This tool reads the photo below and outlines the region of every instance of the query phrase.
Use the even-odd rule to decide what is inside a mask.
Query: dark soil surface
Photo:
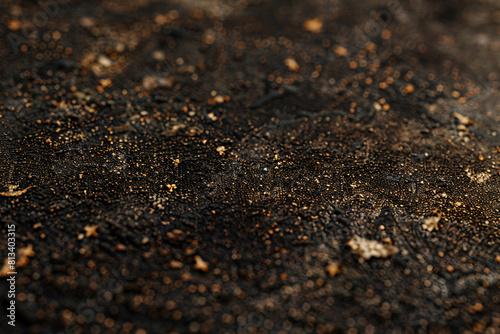
[[[7,226],[15,224],[17,255],[16,299],[16,327],[8,326],[6,315],[0,319],[0,333],[440,333],[477,332],[500,333],[500,97],[500,6],[494,1],[464,1],[233,0],[138,1],[5,0],[0,3],[0,267],[8,257]],[[10,304],[5,266],[0,291],[2,310]]]

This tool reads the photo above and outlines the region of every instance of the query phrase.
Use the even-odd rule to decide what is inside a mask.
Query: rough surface
[[[477,332],[500,333],[499,228],[500,185],[499,96],[500,7],[493,1],[336,1],[332,0],[148,1],[71,1],[45,2],[5,0],[0,3],[0,180],[1,262],[7,257],[7,224],[15,224],[18,255],[16,328],[7,327],[4,315],[0,323],[10,333],[298,333]],[[382,258],[363,259],[346,244],[355,237],[383,249],[398,250]],[[7,307],[7,284],[1,283],[1,308]]]

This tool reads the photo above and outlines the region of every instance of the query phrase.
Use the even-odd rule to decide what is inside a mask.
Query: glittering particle
[[[218,147],[217,147],[216,151],[217,149],[217,151],[220,155],[224,155],[224,154],[227,149],[226,150],[225,146],[220,146]]]
[[[319,18],[314,18],[304,22],[303,26],[305,30],[315,33],[319,33],[322,31],[323,25],[323,21]]]
[[[468,117],[457,112],[454,112],[453,114],[454,118],[456,118],[459,122],[459,123],[467,126],[470,125],[474,124],[473,120],[472,120]]]
[[[173,192],[176,188],[177,190],[177,185],[175,184],[167,184],[164,186],[166,186],[169,191],[169,192]]]
[[[100,225],[88,225],[84,227],[85,235],[86,238],[88,238],[92,236],[97,237],[98,237],[98,233],[96,231],[99,226]]]
[[[330,277],[333,277],[337,275],[340,271],[340,267],[339,263],[335,262],[330,262],[326,268],[326,271]]]
[[[29,257],[31,257],[35,256],[35,252],[33,251],[33,247],[31,244],[26,247],[19,249],[18,254],[18,259],[16,263],[16,267],[19,268],[25,267],[28,263],[29,261]]]
[[[8,185],[8,191],[6,192],[0,192],[1,197],[2,196],[13,197],[19,196],[27,192],[27,190],[28,190],[34,186],[30,186],[22,190],[16,190],[18,187],[18,185]]]
[[[170,267],[174,269],[179,269],[183,267],[183,263],[179,261],[175,260],[172,260],[170,263]]]
[[[300,67],[296,60],[292,58],[286,58],[284,62],[286,67],[291,71],[297,71],[301,68]]]
[[[425,219],[423,224],[422,227],[425,230],[431,232],[435,230],[439,230],[439,226],[438,224],[441,218],[440,216],[433,216],[435,217],[430,217]]]
[[[397,247],[380,243],[374,240],[370,240],[356,236],[349,240],[347,244],[351,248],[353,253],[358,255],[362,257],[363,259],[368,260],[373,257],[380,258],[386,258],[390,256],[399,252],[399,250]]]
[[[198,255],[197,254],[194,258],[195,262],[193,269],[201,271],[206,272],[209,270],[209,267],[207,263]]]
[[[33,251],[33,247],[31,244],[27,246],[19,249],[17,253],[16,261],[15,266],[17,268],[21,268],[26,267],[29,262],[29,258],[35,256],[35,252]],[[10,273],[15,271],[12,264],[9,263],[9,258],[6,258],[3,265],[0,269],[0,277],[5,277],[10,275]]]

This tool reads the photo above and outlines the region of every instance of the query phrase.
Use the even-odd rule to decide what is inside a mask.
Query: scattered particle
[[[164,61],[166,58],[165,52],[161,50],[155,50],[152,54],[152,58],[157,61]]]
[[[3,196],[14,197],[19,196],[25,193],[29,189],[34,186],[30,186],[22,190],[16,190],[18,187],[18,185],[8,185],[8,191],[6,192],[0,192],[0,195]]]
[[[454,112],[453,115],[460,123],[467,126],[467,125],[471,125],[474,124],[473,120],[472,120],[468,117],[456,112]]]
[[[217,147],[216,151],[217,149],[217,151],[220,155],[224,155],[224,154],[227,149],[226,150],[225,146],[220,146],[218,147]]]
[[[439,216],[430,217],[425,219],[424,220],[424,224],[423,222],[422,228],[427,231],[431,232],[435,230],[439,230],[439,226],[438,224],[441,218],[440,214]]]
[[[188,247],[187,247],[185,251],[185,255],[189,256],[194,254],[196,253],[196,249]]]
[[[98,63],[102,66],[106,68],[111,66],[112,64],[112,62],[107,56],[101,55],[98,58]]]
[[[194,256],[195,264],[193,268],[200,271],[207,272],[209,269],[208,264],[198,255]]]
[[[85,235],[86,238],[92,237],[90,236],[98,237],[98,235],[96,231],[99,226],[100,225],[88,225],[84,227]]]
[[[111,79],[107,78],[105,79],[101,79],[99,82],[102,87],[110,87],[112,86],[112,82]]]
[[[16,268],[20,268],[24,267],[28,264],[29,260],[29,258],[34,256],[35,252],[33,251],[33,247],[32,245],[28,245],[27,247],[22,248],[18,250],[17,255]],[[10,275],[9,273],[16,271],[14,270],[16,269],[12,268],[8,258],[6,258],[2,267],[0,270],[0,277],[5,277]]]
[[[365,46],[366,50],[373,53],[376,52],[377,46],[376,44],[370,41],[368,41]]]
[[[469,313],[473,314],[482,312],[483,310],[483,305],[480,303],[476,303],[475,305],[471,305],[468,310],[469,310]]]
[[[210,104],[219,104],[224,103],[225,99],[224,97],[220,95],[216,95],[215,97],[209,99],[208,102]]]
[[[209,119],[213,121],[217,121],[218,118],[217,117],[213,112],[211,112],[207,115]]]
[[[330,262],[326,268],[326,271],[330,277],[333,277],[337,275],[340,271],[340,267],[339,263],[335,262]]]
[[[482,312],[483,310],[483,305],[480,303],[476,303],[474,306],[474,307],[477,313],[478,312]]]
[[[305,30],[315,33],[321,33],[323,26],[323,22],[322,20],[318,18],[313,18],[315,19],[311,19],[304,22],[303,26]]]
[[[406,86],[404,90],[405,94],[410,94],[414,92],[414,86],[413,84],[410,84],[406,85]]]
[[[297,71],[301,68],[300,67],[296,60],[292,58],[286,58],[284,62],[286,67],[291,71]]]
[[[486,172],[474,173],[468,169],[466,169],[467,176],[473,181],[479,183],[483,183],[488,180],[491,176],[492,175]],[[483,161],[484,159],[484,157],[480,156],[479,155],[478,160]],[[480,159],[482,158],[483,160]]]
[[[121,53],[125,51],[125,44],[120,42],[121,43],[117,43],[114,49],[115,49],[116,52]]]
[[[176,184],[167,184],[164,186],[166,186],[169,191],[169,192],[173,192],[173,190],[177,189],[177,188]]]
[[[79,24],[83,27],[89,29],[93,27],[95,24],[95,20],[93,18],[89,17],[82,17],[81,19],[80,17]]]
[[[352,238],[351,238],[347,244],[351,248],[353,253],[361,256],[363,259],[368,260],[373,257],[380,258],[386,258],[390,256],[399,252],[399,250],[397,247],[380,243],[374,240],[369,240],[356,235]]]
[[[175,260],[172,260],[169,265],[173,269],[179,269],[183,267],[183,263],[179,261]]]
[[[155,75],[157,74],[153,75],[144,76],[142,84],[145,89],[149,90],[153,90],[157,88],[165,88],[169,89],[173,87],[175,82],[174,78],[165,74],[161,74]]]
[[[175,135],[178,131],[183,129],[186,128],[186,125],[182,124],[173,124],[168,128],[163,131],[162,134],[168,137]]]
[[[209,30],[203,37],[203,42],[208,45],[210,45],[214,43],[216,38],[216,34],[215,31],[211,30]]]
[[[114,250],[121,251],[126,251],[127,249],[127,248],[124,244],[120,243],[119,243],[117,244],[116,244],[114,248],[116,249]]]
[[[9,272],[13,272],[12,271],[9,264],[9,260],[10,259],[6,258],[2,267],[0,270],[0,277],[4,277],[9,276]]]
[[[26,247],[19,249],[17,256],[16,267],[19,268],[25,267],[28,263],[29,261],[29,257],[33,257],[35,254],[34,250],[33,252],[33,247],[31,244]]]
[[[21,21],[17,20],[10,20],[8,24],[8,29],[12,31],[16,31],[20,29],[21,29],[22,25]]]
[[[347,48],[343,47],[343,46],[338,45],[334,47],[334,51],[337,56],[341,56],[343,57],[347,56],[348,52]]]

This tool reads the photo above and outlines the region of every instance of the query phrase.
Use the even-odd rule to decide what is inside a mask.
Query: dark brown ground
[[[493,1],[365,1],[357,5],[348,0],[104,1],[70,1],[48,9],[48,21],[43,23],[43,7],[33,1],[3,1],[0,6],[0,217],[2,225],[1,262],[7,255],[7,224],[16,224],[17,250],[34,249],[28,257],[18,254],[16,328],[8,327],[2,315],[1,333],[328,333],[441,333],[474,332],[500,333],[499,218],[500,195],[499,96],[500,7]],[[346,245],[354,235],[398,247],[399,252],[387,258],[362,259]],[[440,215],[439,230],[423,230],[424,219]],[[7,306],[7,282],[2,278],[0,298],[4,310]]]

